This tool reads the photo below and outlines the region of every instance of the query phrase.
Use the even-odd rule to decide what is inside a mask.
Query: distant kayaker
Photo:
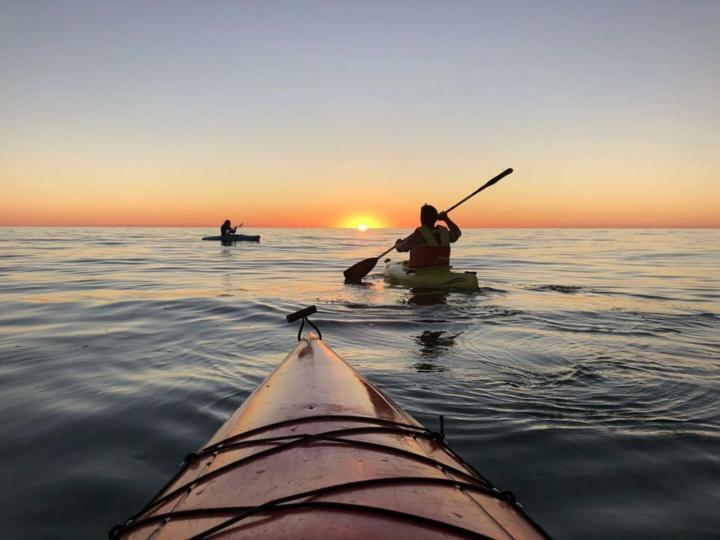
[[[400,252],[410,252],[409,266],[413,268],[423,268],[433,266],[444,266],[449,265],[451,248],[450,244],[455,242],[461,237],[461,229],[449,218],[445,212],[438,212],[433,206],[425,204],[421,207],[420,214],[421,225],[406,239],[396,241],[396,249]],[[437,220],[443,221],[448,227],[436,225]]]
[[[235,233],[236,229],[242,227],[243,223],[242,223],[236,227],[232,227],[231,221],[228,219],[222,224],[221,229],[221,236],[226,236]]]

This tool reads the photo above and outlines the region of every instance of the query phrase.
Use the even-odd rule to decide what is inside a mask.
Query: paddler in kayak
[[[236,229],[242,227],[243,223],[242,222],[239,226],[233,227],[232,226],[231,222],[228,218],[222,225],[220,229],[221,231],[221,236],[226,236],[235,233]]]
[[[456,242],[462,234],[460,229],[448,216],[445,212],[438,212],[433,206],[426,204],[420,208],[420,216],[421,226],[405,239],[396,241],[396,248],[398,252],[410,252],[409,266],[413,268],[424,268],[434,266],[448,266],[450,259],[450,244]],[[448,226],[435,225],[438,220],[442,221]]]

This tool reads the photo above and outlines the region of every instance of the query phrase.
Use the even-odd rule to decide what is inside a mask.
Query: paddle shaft
[[[506,176],[513,172],[513,168],[509,168],[504,171],[493,178],[487,182],[482,186],[445,211],[445,213],[448,213],[462,204],[471,198],[485,189],[493,185]]]
[[[446,214],[453,210],[477,194],[489,187],[493,185],[506,176],[513,172],[513,168],[509,168],[504,171],[491,179],[482,186],[455,204],[443,212]],[[378,259],[393,250],[396,246],[393,246],[387,250],[377,257]]]
[[[379,259],[383,256],[387,254],[396,248],[394,244],[393,246],[389,248],[377,257],[377,259]]]

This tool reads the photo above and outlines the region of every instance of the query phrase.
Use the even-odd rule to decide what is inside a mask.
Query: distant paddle
[[[381,257],[396,249],[394,245],[376,257],[368,258],[361,261],[350,267],[344,271],[345,283],[359,283],[376,265]],[[482,191],[498,182],[503,178],[513,172],[513,168],[508,168],[487,182],[482,186],[445,211],[445,213],[448,213]]]

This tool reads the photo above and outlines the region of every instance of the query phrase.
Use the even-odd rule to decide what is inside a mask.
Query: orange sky
[[[320,227],[355,226],[361,221],[370,226],[415,227],[419,205],[428,202],[442,209],[462,198],[512,162],[493,169],[478,161],[477,171],[443,166],[388,164],[388,172],[374,168],[326,163],[304,169],[302,162],[285,167],[227,168],[199,165],[180,167],[160,163],[125,165],[88,159],[79,163],[23,162],[16,155],[10,161],[16,166],[4,168],[0,196],[0,225],[97,226],[218,226],[226,217],[250,227]],[[594,169],[571,164],[562,169],[525,159],[527,166],[515,166],[515,172],[454,211],[453,218],[463,227],[719,227],[720,183],[705,182],[716,173],[695,165],[693,177],[681,168],[665,162],[651,177],[640,167],[610,167],[596,160]]]

